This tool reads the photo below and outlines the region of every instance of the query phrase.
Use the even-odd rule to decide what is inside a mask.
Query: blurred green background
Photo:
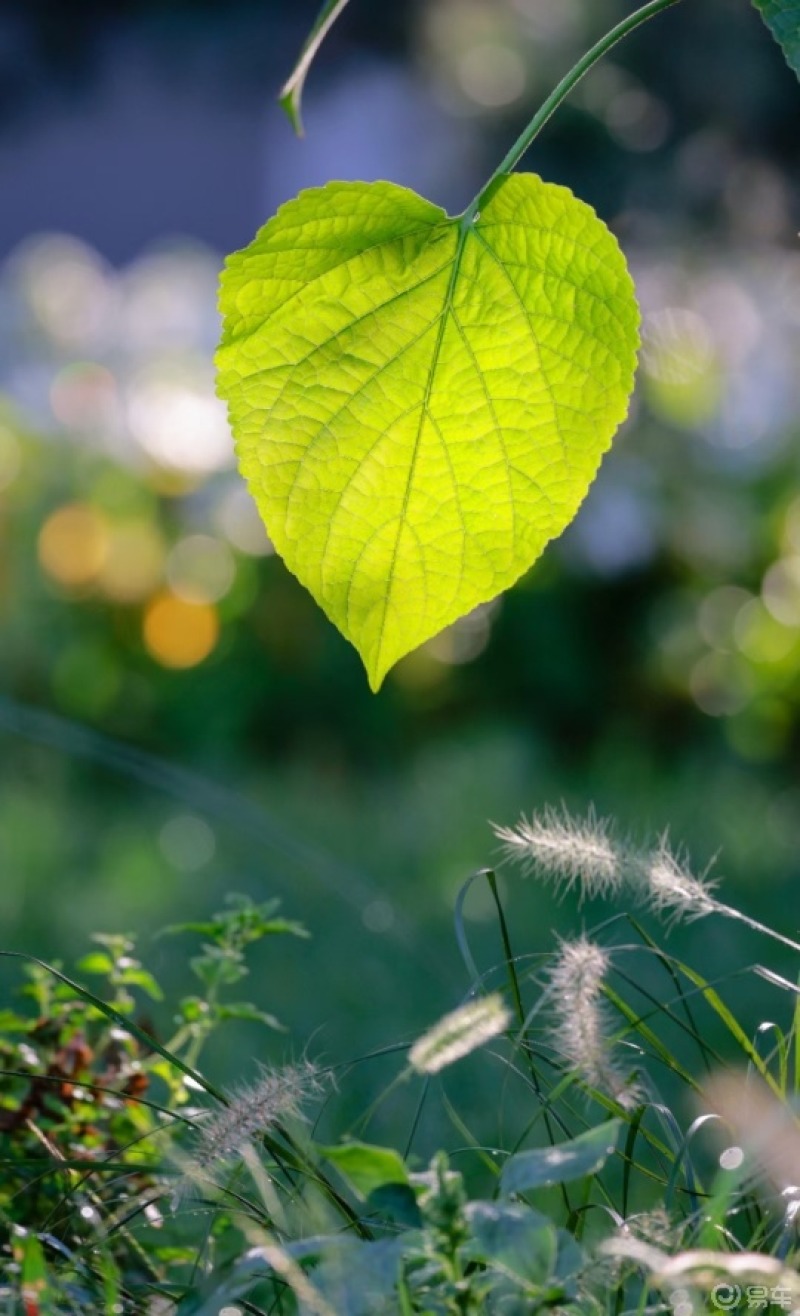
[[[650,24],[589,76],[525,162],[588,199],[619,235],[633,267],[645,316],[641,368],[632,414],[575,524],[517,588],[409,656],[372,697],[356,656],[275,557],[234,468],[224,412],[212,393],[216,279],[224,251],[242,244],[296,188],[334,177],[392,177],[455,209],[464,206],[560,72],[633,4],[609,0],[429,0],[383,7],[353,1],[310,76],[304,142],[295,142],[273,99],[316,12],[314,2],[139,3],[70,5],[7,3],[0,18],[0,180],[0,943],[70,963],[96,931],[136,932],[143,957],[174,991],[188,987],[181,943],[151,940],[162,924],[205,917],[232,891],[282,898],[285,913],[308,924],[310,942],[274,941],[257,957],[251,994],[290,1025],[289,1040],[235,1032],[213,1062],[230,1072],[232,1052],[261,1058],[304,1049],[338,1060],[408,1036],[457,1001],[469,983],[453,938],[453,903],[463,880],[497,854],[488,820],[505,823],[548,802],[595,807],[641,838],[669,827],[702,868],[719,849],[725,897],[794,935],[800,843],[800,414],[799,89],[747,0],[694,0]],[[504,880],[513,935],[524,952],[551,947],[554,933],[605,914],[562,905],[510,874]],[[755,955],[745,932],[693,924],[677,943],[712,977]],[[476,885],[466,904],[467,931],[481,967],[496,963],[500,946],[486,895]]]

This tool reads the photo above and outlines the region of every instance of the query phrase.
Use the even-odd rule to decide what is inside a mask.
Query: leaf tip
[[[388,672],[388,668],[384,667],[370,666],[365,660],[364,664],[369,687],[372,694],[377,695],[380,691],[386,676]]]

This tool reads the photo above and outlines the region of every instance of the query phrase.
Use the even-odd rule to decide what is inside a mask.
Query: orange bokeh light
[[[46,573],[60,585],[70,588],[83,588],[94,582],[101,571],[107,555],[109,532],[105,516],[87,504],[72,503],[61,507],[48,518],[40,532],[38,542],[39,560]]]
[[[216,609],[209,604],[189,602],[168,592],[162,592],[152,599],[146,610],[143,625],[144,642],[152,657],[163,666],[175,669],[185,669],[198,665],[215,649],[219,636],[219,622]]]

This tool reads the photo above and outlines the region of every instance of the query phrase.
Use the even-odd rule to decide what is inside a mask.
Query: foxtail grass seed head
[[[640,898],[658,914],[665,915],[675,921],[702,917],[713,912],[721,912],[721,907],[714,895],[714,885],[705,875],[698,877],[692,873],[684,856],[672,851],[666,832],[653,851],[640,857],[636,865]]]
[[[503,843],[506,858],[521,863],[527,872],[532,872],[552,881],[558,891],[568,891],[577,886],[581,898],[614,894],[624,882],[626,853],[624,848],[612,838],[609,821],[598,818],[592,809],[584,819],[573,818],[565,808],[558,810],[549,806],[527,819],[523,816],[514,827],[494,827],[495,836]]]
[[[584,819],[572,817],[566,809],[546,808],[527,819],[523,816],[514,827],[494,827],[495,836],[502,842],[506,858],[521,863],[526,871],[550,880],[560,894],[577,888],[580,899],[611,896],[629,890],[641,904],[675,921],[700,917],[713,912],[730,912],[714,897],[715,883],[692,873],[684,854],[672,850],[666,832],[653,848],[640,848],[614,837],[610,821],[598,818],[591,808]]]
[[[305,1062],[278,1070],[264,1071],[255,1083],[234,1093],[228,1106],[206,1119],[202,1125],[194,1152],[195,1163],[204,1171],[216,1164],[229,1161],[241,1153],[242,1149],[279,1122],[299,1115],[304,1104],[320,1093],[322,1084],[319,1072],[311,1063]]]
[[[732,1161],[735,1167],[746,1159],[778,1193],[795,1200],[800,1194],[800,1126],[796,1112],[788,1101],[781,1101],[759,1076],[742,1071],[719,1071],[705,1083],[703,1108],[715,1111],[740,1146],[726,1148],[719,1162],[724,1167]]]
[[[624,1223],[623,1229],[634,1237],[652,1245],[664,1249],[668,1252],[675,1252],[682,1246],[685,1232],[685,1222],[672,1217],[664,1206],[657,1206],[650,1210],[630,1216]]]
[[[576,940],[562,942],[549,972],[548,989],[554,1023],[549,1036],[552,1046],[563,1061],[586,1085],[613,1097],[625,1109],[637,1104],[639,1094],[629,1079],[622,1073],[613,1056],[609,1025],[603,999],[603,984],[611,963],[608,952],[584,936]]]
[[[500,995],[494,993],[468,1003],[445,1016],[413,1044],[409,1057],[412,1067],[421,1074],[434,1074],[470,1053],[488,1041],[506,1031],[512,1019]]]

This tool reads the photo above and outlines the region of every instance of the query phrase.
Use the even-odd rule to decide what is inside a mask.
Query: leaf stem
[[[486,184],[470,204],[461,218],[464,227],[473,222],[490,188],[501,175],[512,170],[526,152],[555,111],[590,69],[620,41],[641,25],[676,3],[680,0],[650,0],[646,4],[624,19],[600,39],[574,66],[558,84],[533,117],[497,167]]]

